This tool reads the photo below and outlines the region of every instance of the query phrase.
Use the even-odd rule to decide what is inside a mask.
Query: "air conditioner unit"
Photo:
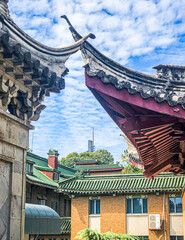
[[[161,228],[161,223],[162,221],[160,219],[160,214],[149,214],[149,229],[152,230],[160,230]]]

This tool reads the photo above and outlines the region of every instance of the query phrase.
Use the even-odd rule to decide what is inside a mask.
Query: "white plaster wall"
[[[89,228],[93,229],[94,231],[96,229],[99,233],[100,231],[100,215],[89,215]]]
[[[184,232],[183,229],[183,214],[170,214],[170,235],[173,236],[183,236]]]
[[[141,236],[148,236],[148,214],[127,214],[126,221],[127,234],[129,234]]]

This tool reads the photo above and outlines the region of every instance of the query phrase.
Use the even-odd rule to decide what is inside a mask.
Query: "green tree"
[[[143,173],[143,170],[136,167],[131,163],[130,162],[128,153],[125,149],[124,154],[121,155],[122,161],[124,168],[122,172],[124,174],[134,174]]]
[[[137,240],[140,238],[138,237],[133,235],[123,234],[116,234],[111,232],[103,233],[98,233],[98,231],[96,230],[88,229],[84,229],[79,232],[75,238],[75,239],[92,240]]]
[[[72,167],[73,167],[76,160],[98,160],[105,164],[112,164],[114,163],[114,159],[110,152],[109,152],[106,150],[98,150],[94,152],[83,152],[78,154],[77,152],[70,153],[65,157],[61,158],[60,163],[67,166]]]
[[[70,153],[64,158],[65,157],[61,158],[60,162],[61,164],[69,167],[73,167],[75,162],[75,160],[76,160],[80,159],[79,154],[77,152],[74,152]]]
[[[33,153],[32,152],[34,151],[30,148],[28,148],[27,152]]]
[[[94,156],[92,152],[82,152],[84,153],[80,153],[79,156],[81,160],[89,160],[94,159]]]
[[[136,174],[143,173],[143,170],[136,167],[132,164],[131,163],[129,164],[125,167],[124,168],[122,172],[124,174]]]
[[[94,152],[93,151],[93,155],[94,159],[95,159],[102,162],[102,163],[107,164],[112,164],[114,163],[114,159],[110,152],[109,152],[106,150],[100,149],[102,150],[98,150]]]

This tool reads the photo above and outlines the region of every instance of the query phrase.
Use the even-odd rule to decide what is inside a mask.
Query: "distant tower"
[[[92,128],[92,140],[88,140],[88,152],[94,152],[95,151],[94,138],[94,128]]]

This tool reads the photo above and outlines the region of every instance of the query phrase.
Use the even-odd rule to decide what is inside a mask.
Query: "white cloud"
[[[95,46],[103,53],[115,60],[137,69],[143,69],[147,72],[153,72],[150,70],[151,64],[157,65],[161,60],[163,63],[184,64],[185,59],[183,34],[185,34],[185,3],[180,0],[136,0],[97,0],[93,1],[85,0],[18,0],[11,0],[9,4],[12,18],[19,26],[34,38],[43,43],[53,47],[59,47],[71,44],[73,40],[69,31],[66,22],[59,17],[65,13],[82,36],[89,32],[93,32],[98,37],[90,42]],[[117,160],[126,146],[123,140],[119,135],[121,132],[85,86],[82,65],[83,67],[83,61],[79,52],[68,60],[66,65],[70,70],[68,77],[66,77],[66,89],[60,94],[51,94],[51,98],[46,98],[45,103],[47,107],[43,112],[40,119],[35,123],[33,123],[36,127],[33,144],[35,152],[44,156],[49,148],[57,148],[63,157],[73,151],[81,152],[87,150],[87,141],[91,136],[91,127],[95,127],[96,144],[96,148],[106,148],[112,152]]]

